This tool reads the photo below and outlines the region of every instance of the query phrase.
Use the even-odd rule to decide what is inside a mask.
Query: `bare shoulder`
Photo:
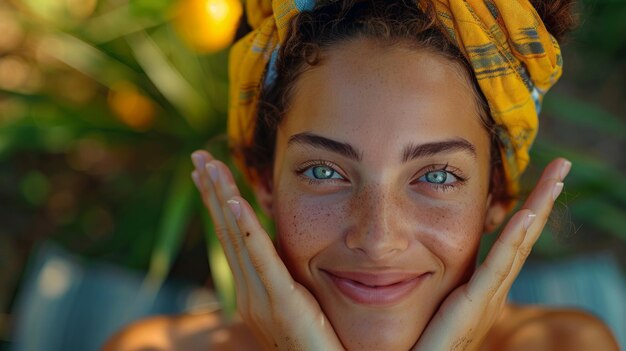
[[[163,316],[151,317],[134,323],[117,332],[103,347],[101,351],[159,351],[182,350],[218,350],[222,351],[237,350],[258,350],[254,338],[244,324],[239,322],[225,323],[219,313],[202,313],[186,314],[175,316]]]
[[[535,306],[519,306],[509,305],[491,332],[488,337],[486,350],[522,351],[529,350],[607,351],[619,351],[619,347],[610,329],[598,318],[587,312],[571,309],[554,309]]]

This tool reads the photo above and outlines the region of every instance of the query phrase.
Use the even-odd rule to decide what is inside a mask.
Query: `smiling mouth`
[[[375,274],[369,273],[343,272],[333,272],[322,270],[339,292],[353,302],[359,304],[374,306],[385,306],[397,304],[402,301],[416,289],[432,272],[417,274],[389,273],[379,273]]]

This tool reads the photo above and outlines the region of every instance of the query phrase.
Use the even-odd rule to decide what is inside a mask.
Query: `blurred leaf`
[[[596,158],[586,155],[578,150],[568,149],[549,141],[543,140],[537,140],[531,153],[531,157],[538,164],[546,164],[555,157],[566,157],[573,163],[572,170],[567,180],[568,184],[573,183],[577,186],[588,186],[593,185],[592,189],[596,196],[605,196],[613,199],[626,205],[626,178],[619,172],[606,163]]]
[[[159,46],[172,65],[177,68],[182,77],[200,94],[207,100],[207,107],[213,109],[212,103],[213,99],[211,88],[216,80],[224,79],[208,71],[207,67],[210,62],[214,60],[214,57],[207,57],[207,59],[202,59],[186,45],[182,42],[176,34],[171,24],[169,24],[152,31],[151,36],[155,42],[159,43]],[[223,70],[223,64],[219,67]]]
[[[171,6],[177,2],[173,0],[130,0],[130,6],[132,13],[135,17],[143,18],[148,17],[153,19],[164,20],[168,19]]]
[[[128,36],[129,43],[138,62],[151,80],[159,90],[180,113],[193,128],[203,129],[203,126],[206,122],[206,115],[209,109],[206,102],[196,90],[184,79],[180,73],[169,61],[155,42],[146,33],[141,32]]]
[[[582,221],[612,235],[626,241],[626,211],[624,207],[620,206],[615,206],[601,199],[590,197],[578,200],[571,206],[571,210],[574,215]]]
[[[69,34],[57,32],[52,34],[46,38],[46,52],[79,71],[92,78],[98,82],[110,88],[116,83],[124,80],[139,81],[138,75],[131,69],[119,61],[109,56],[94,46]]]
[[[626,121],[623,120],[603,110],[598,106],[565,96],[556,94],[547,95],[543,105],[544,111],[561,119],[574,123],[577,127],[586,128],[617,137],[622,140],[626,140]]]
[[[129,34],[153,27],[163,23],[164,21],[163,15],[153,16],[138,18],[133,14],[132,6],[133,2],[129,5],[125,5],[117,7],[109,11],[91,19],[83,25],[83,35],[91,42],[98,44],[111,41]]]
[[[149,271],[146,280],[148,284],[157,287],[163,282],[168,273],[172,263],[179,251],[191,213],[190,210],[192,197],[192,183],[190,179],[191,166],[186,156],[183,162],[182,160],[179,165],[171,185],[167,200],[161,212],[161,220],[157,234],[156,244],[153,248]]]

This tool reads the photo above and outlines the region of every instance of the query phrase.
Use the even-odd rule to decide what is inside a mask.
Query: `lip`
[[[416,289],[430,274],[430,272],[422,273],[382,272],[373,273],[367,272],[342,272],[322,270],[334,285],[345,297],[358,304],[377,306],[393,305],[402,301]]]

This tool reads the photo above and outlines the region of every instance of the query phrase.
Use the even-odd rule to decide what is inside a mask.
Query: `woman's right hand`
[[[308,290],[293,279],[277,253],[270,238],[261,226],[251,206],[242,197],[228,168],[205,151],[196,151],[191,156],[196,169],[192,172],[192,177],[213,220],[216,233],[224,251],[235,280],[238,312],[266,350],[343,350],[343,346],[315,298]]]

